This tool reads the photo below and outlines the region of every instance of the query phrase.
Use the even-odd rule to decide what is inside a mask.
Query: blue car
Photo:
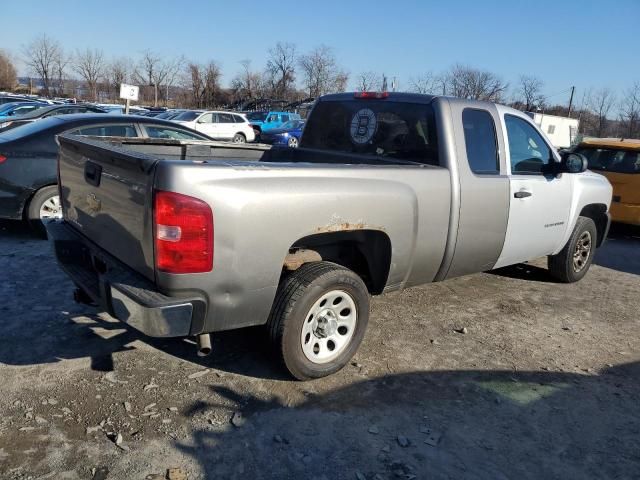
[[[14,102],[12,103],[3,104],[0,108],[0,119],[17,116],[30,112],[41,107],[46,106],[46,104],[42,104],[34,102]]]
[[[303,120],[295,119],[283,124],[280,128],[272,129],[267,132],[262,133],[260,140],[263,143],[268,143],[273,145],[284,146],[295,148],[299,146],[299,144],[305,122]]]
[[[298,113],[272,111],[266,112],[262,112],[251,112],[246,114],[246,116],[257,135],[258,136],[265,132],[266,132],[283,127],[286,123],[292,120],[298,120],[302,119]]]

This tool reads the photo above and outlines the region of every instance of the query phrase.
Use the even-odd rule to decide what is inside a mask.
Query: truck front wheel
[[[355,353],[364,337],[369,317],[369,296],[366,286],[360,277],[352,271],[331,262],[313,262],[305,264],[290,274],[281,282],[273,305],[268,324],[270,336],[287,370],[298,380],[305,380],[327,376],[343,368]]]
[[[577,221],[573,232],[569,240],[563,249],[557,254],[548,257],[548,267],[552,276],[565,283],[570,283],[577,282],[585,276],[591,265],[595,252],[597,240],[597,230],[595,224],[591,218],[580,216]]]

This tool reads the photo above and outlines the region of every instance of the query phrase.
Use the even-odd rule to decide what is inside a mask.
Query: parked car
[[[4,132],[11,129],[46,118],[55,116],[84,113],[107,113],[103,109],[90,105],[85,105],[79,104],[77,105],[61,105],[45,106],[15,118],[0,120],[0,133]]]
[[[174,109],[172,110],[168,110],[157,115],[156,118],[158,118],[168,120],[174,119],[176,117],[180,114],[187,111],[186,109]]]
[[[211,332],[264,324],[287,370],[298,379],[320,378],[341,369],[355,353],[367,328],[370,296],[548,256],[550,273],[563,282],[577,282],[588,272],[596,247],[603,243],[608,229],[611,185],[603,176],[586,171],[586,158],[576,153],[559,156],[530,118],[517,110],[485,102],[412,94],[362,92],[321,97],[309,116],[299,147],[266,150],[259,161],[240,161],[232,157],[204,162],[168,161],[152,154],[143,156],[70,137],[60,137],[59,167],[64,221],[47,224],[59,262],[81,290],[77,298],[90,298],[116,317],[148,335],[162,337],[195,336],[202,354],[211,350]]]
[[[640,226],[640,140],[635,140],[611,138],[600,139],[592,138],[584,140],[572,150],[585,156],[588,161],[589,169],[602,174],[609,180],[613,187],[613,193],[611,207],[612,220],[618,222]]]
[[[292,120],[301,120],[300,114],[288,112],[268,111],[270,112],[251,112],[246,114],[246,116],[255,131],[257,136],[261,135],[264,132],[279,128],[284,124]]]
[[[10,103],[17,102],[28,102],[47,103],[42,101],[35,99],[27,97],[15,95],[3,95],[5,96],[0,96],[0,104]]]
[[[272,129],[267,132],[263,132],[260,137],[260,141],[263,143],[294,148],[298,147],[305,121],[301,120],[291,120],[280,127],[281,128]]]
[[[37,102],[14,102],[3,104],[0,108],[0,122],[7,118],[16,117],[33,111],[34,110],[44,107],[47,104],[41,104]]]
[[[201,132],[214,139],[221,140],[230,140],[235,143],[244,143],[254,141],[255,137],[254,130],[248,121],[246,117],[236,113],[220,111],[192,111],[185,112],[173,118],[172,121]]]
[[[151,118],[104,114],[100,115],[81,114],[49,117],[37,122],[30,123],[0,133],[0,218],[29,220],[36,229],[42,231],[42,220],[61,217],[57,185],[56,159],[58,148],[56,141],[56,135],[66,132],[78,135],[109,137],[150,138],[189,140],[210,140],[208,136],[166,121]]]

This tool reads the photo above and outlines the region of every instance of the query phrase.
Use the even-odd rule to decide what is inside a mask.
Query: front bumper
[[[204,299],[197,296],[184,297],[168,296],[158,291],[154,284],[116,259],[87,239],[63,221],[55,221],[47,224],[47,230],[59,265],[69,275],[76,285],[112,316],[151,337],[178,337],[190,335],[193,323],[200,325],[206,311],[206,303]]]

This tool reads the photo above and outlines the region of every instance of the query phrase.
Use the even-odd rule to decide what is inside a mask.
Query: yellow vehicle
[[[630,140],[609,138],[601,139],[585,139],[575,148],[576,152],[586,156],[589,164],[589,169],[604,174],[613,186],[613,196],[610,211],[613,221],[640,226],[640,140]]]

